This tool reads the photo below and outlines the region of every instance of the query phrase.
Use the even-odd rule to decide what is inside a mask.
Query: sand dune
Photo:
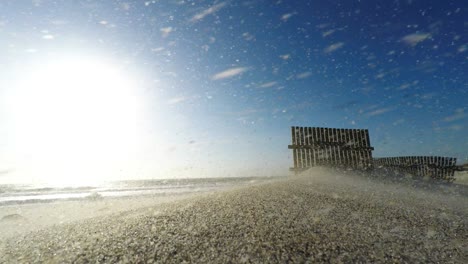
[[[1,247],[0,262],[133,262],[214,262],[218,263],[233,262],[344,262],[443,262],[468,263],[468,200],[465,194],[456,190],[410,186],[397,180],[383,182],[379,179],[362,177],[351,174],[343,175],[321,169],[303,175],[264,184],[198,196],[157,206],[91,219],[34,232],[21,237],[9,239]]]

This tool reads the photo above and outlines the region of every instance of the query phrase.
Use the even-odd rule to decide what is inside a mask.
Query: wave
[[[7,185],[0,186],[3,191],[0,195],[0,206],[16,204],[52,202],[56,201],[83,200],[100,200],[111,197],[123,197],[149,195],[171,195],[187,193],[209,191],[231,186],[256,183],[257,182],[272,179],[269,177],[244,177],[240,178],[205,178],[183,179],[167,179],[145,180],[123,181],[108,183],[104,185],[93,187],[89,186],[56,188],[54,187],[36,187],[16,185],[17,186]]]

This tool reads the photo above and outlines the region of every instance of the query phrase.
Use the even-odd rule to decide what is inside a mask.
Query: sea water
[[[270,177],[243,177],[233,178],[203,178],[181,179],[162,179],[140,180],[123,181],[109,182],[97,185],[89,186],[72,186],[53,187],[45,185],[40,186],[28,185],[0,185],[0,206],[15,204],[36,203],[51,202],[61,200],[100,199],[107,197],[120,197],[150,195],[170,195],[212,191],[233,186],[240,186],[270,180]]]

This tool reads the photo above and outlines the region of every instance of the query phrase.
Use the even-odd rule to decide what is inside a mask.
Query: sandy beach
[[[331,172],[324,169],[315,169],[303,175],[276,180],[268,183],[197,195],[155,204],[149,203],[138,209],[126,210],[47,227],[3,239],[0,245],[0,262],[5,263],[47,262],[51,263],[126,262],[134,263],[143,262],[249,263],[308,262],[414,262],[468,263],[468,199],[466,188],[447,185],[434,186],[430,183],[410,184],[403,178],[388,181],[377,177],[366,177],[348,173]]]
[[[167,203],[199,195],[200,194],[179,194],[163,196],[126,197],[118,198],[110,198],[93,200],[75,201],[60,201],[48,203],[39,203],[10,205],[0,207],[0,242],[11,237],[19,236],[32,231],[37,231],[52,226],[62,225],[102,216],[113,215],[126,212],[132,210],[139,210],[139,212],[144,212],[144,208],[156,206],[163,203]]]

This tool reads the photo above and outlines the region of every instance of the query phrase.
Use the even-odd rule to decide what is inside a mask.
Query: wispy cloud
[[[460,131],[464,129],[464,126],[462,125],[452,125],[448,127],[447,128],[447,129],[455,131]]]
[[[269,88],[274,86],[278,83],[275,81],[271,81],[273,82],[271,82],[264,83],[258,86],[261,88]]]
[[[368,113],[366,113],[368,114],[366,115],[370,117],[379,115],[389,112],[393,110],[393,108],[379,108],[381,109],[377,109]]]
[[[253,35],[248,32],[245,32],[241,35],[243,36],[245,40],[250,41],[255,39],[255,37]]]
[[[467,49],[468,51],[468,45],[466,44],[462,45],[456,50],[460,53],[462,53],[466,51]]]
[[[322,24],[318,24],[316,27],[316,28],[321,29],[322,29],[326,28],[330,26],[330,24],[326,23]]]
[[[187,97],[174,97],[176,98],[172,98],[167,101],[167,104],[171,105],[176,104],[183,102],[187,100]]]
[[[421,42],[431,37],[432,36],[428,33],[414,33],[404,36],[401,40],[402,42],[413,47],[420,43]]]
[[[56,19],[58,20],[51,20],[50,22],[52,25],[59,26],[68,24],[68,21],[64,20]],[[1,21],[0,23],[1,25]]]
[[[304,72],[296,75],[296,79],[304,79],[312,75],[312,73],[310,72]]]
[[[163,47],[158,47],[154,48],[151,48],[151,52],[153,52],[157,53],[165,50],[165,48]]]
[[[281,17],[281,21],[282,20],[285,22],[290,19],[290,18],[296,14],[297,13],[285,13],[287,14],[283,14]]]
[[[162,35],[163,38],[167,37],[170,33],[174,31],[175,30],[171,27],[163,27],[165,28],[161,28],[160,31]]]
[[[191,22],[197,22],[201,20],[207,16],[215,13],[222,9],[222,8],[226,6],[226,2],[221,2],[221,3],[214,5],[198,13],[192,17]]]
[[[445,122],[451,122],[463,119],[467,116],[466,115],[463,108],[460,108],[456,110],[454,115],[449,116],[445,118],[444,119]]]
[[[282,54],[284,55],[280,55],[279,57],[284,60],[287,60],[291,58],[291,55],[289,54]]]
[[[249,69],[245,67],[234,67],[236,68],[231,68],[224,71],[218,73],[212,76],[213,81],[214,80],[217,80],[229,78],[239,75],[243,73]]]
[[[335,29],[331,29],[331,30],[326,31],[321,34],[323,35],[321,36],[326,37],[333,34],[336,30]]]
[[[248,108],[238,111],[230,112],[226,112],[224,113],[228,115],[239,116],[250,116],[256,114],[260,112],[264,112],[267,110],[263,109],[252,108]]]
[[[342,42],[337,42],[339,43],[335,43],[331,45],[324,49],[324,52],[327,53],[331,53],[343,47],[344,45],[344,43]]]
[[[50,34],[45,34],[47,35],[43,35],[42,38],[42,39],[47,40],[52,40],[56,38],[54,36]]]

